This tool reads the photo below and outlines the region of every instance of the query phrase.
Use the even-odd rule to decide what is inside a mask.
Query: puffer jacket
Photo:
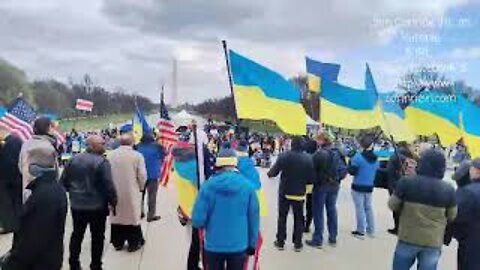
[[[436,150],[428,150],[423,153],[417,168],[417,175],[402,178],[398,183],[394,193],[389,201],[389,206],[392,211],[400,213],[399,240],[410,244],[424,247],[441,248],[444,242],[444,236],[447,223],[451,222],[456,218],[457,211],[455,190],[451,185],[442,180],[445,172],[446,164],[445,158],[442,153]]]

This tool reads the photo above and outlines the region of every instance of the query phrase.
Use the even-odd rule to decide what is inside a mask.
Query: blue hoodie
[[[205,250],[210,252],[225,253],[234,253],[243,252],[249,247],[256,247],[259,231],[259,203],[254,189],[247,179],[238,172],[234,171],[225,171],[212,176],[201,188],[193,210],[192,223],[195,228],[205,229],[206,234],[205,245]]]

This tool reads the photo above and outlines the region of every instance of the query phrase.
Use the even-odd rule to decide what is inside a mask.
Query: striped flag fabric
[[[94,103],[91,101],[83,99],[77,99],[76,102],[76,109],[79,110],[83,111],[87,111],[91,112],[93,109]]]
[[[166,151],[166,156],[162,165],[161,171],[160,182],[161,186],[165,187],[168,184],[174,162],[174,158],[172,154],[172,150],[174,145],[178,142],[178,137],[176,133],[176,129],[174,123],[169,116],[169,113],[164,101],[164,95],[162,90],[161,96],[160,107],[160,119],[157,125],[159,132],[159,139],[160,143]]]
[[[30,139],[34,134],[32,125],[36,118],[37,118],[37,114],[35,110],[27,101],[20,97],[13,101],[11,105],[8,110],[0,107],[0,125],[8,130],[8,131],[17,136],[24,142]],[[56,139],[58,144],[63,144],[66,140],[64,135],[57,126],[52,129],[53,135]]]
[[[6,127],[9,132],[18,136],[22,141],[26,141],[33,136],[33,129],[31,124],[36,118],[36,113],[32,106],[22,98],[17,98],[12,104],[8,110],[1,115],[0,113],[0,125]]]

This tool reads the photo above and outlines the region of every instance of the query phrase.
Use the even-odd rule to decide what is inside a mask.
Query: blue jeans
[[[396,248],[394,257],[393,266],[393,270],[409,270],[417,259],[418,270],[437,270],[437,266],[439,259],[441,255],[441,248],[431,248],[418,246],[399,241]]]
[[[338,225],[337,208],[336,206],[339,188],[340,187],[315,187],[313,193],[313,211],[315,230],[312,241],[316,244],[319,245],[323,244],[324,223],[324,209],[326,209],[327,219],[327,223],[329,235],[329,242],[336,242],[338,231]]]
[[[363,192],[359,192],[352,190],[352,196],[355,209],[357,224],[356,231],[364,234],[367,233],[372,236],[375,232],[375,224],[373,211],[372,206],[372,193]]]

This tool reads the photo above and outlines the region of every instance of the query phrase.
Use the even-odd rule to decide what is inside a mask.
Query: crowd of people
[[[293,137],[252,134],[248,136],[236,136],[235,132],[213,133],[206,129],[209,135],[205,147],[215,156],[214,171],[201,186],[194,205],[191,218],[181,217],[181,224],[190,223],[194,230],[187,269],[198,270],[201,264],[211,270],[223,269],[236,270],[244,269],[249,256],[259,256],[258,244],[261,239],[260,216],[262,211],[258,193],[261,183],[256,166],[269,167],[267,175],[271,178],[279,178],[277,232],[273,246],[280,251],[285,249],[287,238],[287,220],[291,209],[293,213],[293,247],[296,252],[302,252],[305,243],[310,248],[322,249],[325,243],[336,248],[338,237],[337,199],[343,179],[351,175],[351,196],[355,211],[356,223],[350,234],[356,239],[374,238],[378,233],[375,223],[372,193],[378,187],[386,188],[391,195],[388,204],[393,213],[394,227],[388,232],[399,236],[392,264],[393,270],[408,270],[416,263],[420,270],[437,270],[443,245],[448,245],[454,237],[459,242],[458,255],[458,270],[480,270],[480,261],[476,255],[480,241],[480,160],[462,156],[453,178],[457,183],[458,189],[444,180],[448,154],[437,147],[420,147],[402,142],[395,145],[378,141],[377,135],[365,134],[355,138],[338,138],[327,131],[321,131],[313,136]],[[65,224],[68,211],[73,219],[73,229],[69,244],[69,265],[72,270],[82,269],[79,257],[86,228],[91,228],[91,270],[101,270],[106,228],[110,226],[110,242],[117,251],[137,252],[146,244],[140,224],[144,217],[149,223],[162,219],[156,212],[158,184],[166,152],[153,133],[145,133],[137,145],[132,130],[124,129],[80,134],[76,132],[71,133],[62,150],[72,155],[63,163],[57,144],[50,136],[52,124],[48,118],[38,118],[33,125],[34,136],[25,143],[0,127],[0,233],[13,233],[12,248],[0,258],[0,270],[60,270],[63,264]],[[311,239],[304,240],[304,234],[312,229],[312,222],[314,231]],[[185,141],[189,140],[186,129],[179,137]],[[143,212],[146,197],[149,212]],[[385,181],[385,185],[379,185],[381,176]],[[457,148],[457,154],[464,150]]]

